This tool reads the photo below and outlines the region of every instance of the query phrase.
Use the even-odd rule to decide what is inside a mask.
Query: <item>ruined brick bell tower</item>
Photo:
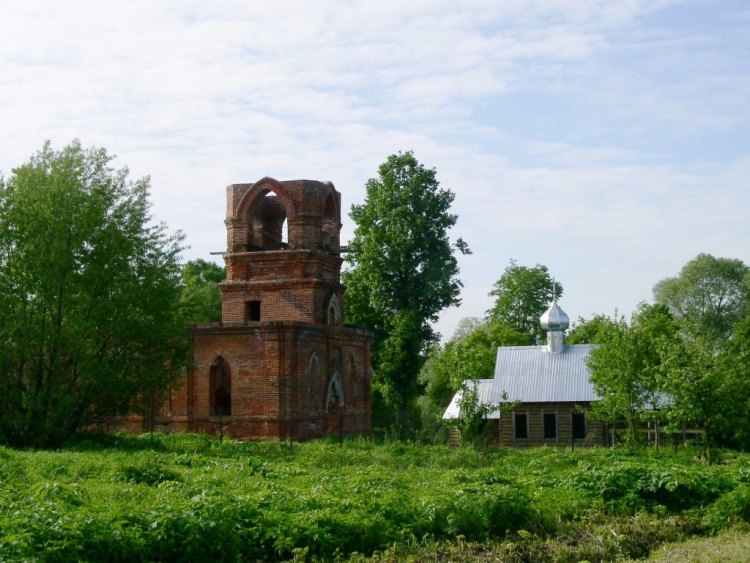
[[[220,429],[238,439],[308,439],[331,433],[370,435],[370,331],[341,324],[345,290],[340,281],[341,254],[340,239],[341,197],[332,184],[306,180],[282,181],[264,178],[252,184],[235,184],[227,187],[227,250],[225,256],[227,279],[220,286],[222,294],[222,323],[195,325],[190,329],[194,352],[193,367],[182,390],[173,397],[171,428],[214,433]]]

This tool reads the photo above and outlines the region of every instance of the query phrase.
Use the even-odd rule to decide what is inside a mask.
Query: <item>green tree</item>
[[[750,316],[736,325],[731,337],[719,349],[703,335],[684,334],[661,349],[662,361],[662,388],[669,398],[668,410],[675,429],[680,429],[683,425],[700,427],[705,431],[704,454],[710,463],[713,445],[747,448],[750,443],[750,423],[748,416],[750,403]]]
[[[623,318],[612,320],[607,323],[603,321],[594,341],[597,346],[591,351],[588,362],[591,373],[591,381],[601,400],[592,405],[594,414],[608,422],[624,419],[627,426],[627,440],[629,444],[635,443],[637,422],[653,418],[658,414],[654,407],[664,408],[664,398],[660,381],[660,374],[662,358],[660,350],[666,344],[676,341],[678,337],[678,326],[665,306],[641,304],[628,325]]]
[[[705,430],[704,454],[710,463],[714,438],[719,434],[721,425],[718,419],[725,407],[725,401],[721,399],[725,393],[723,377],[719,369],[719,358],[702,336],[685,338],[662,349],[663,364],[661,368],[663,378],[662,387],[670,396],[669,414],[671,421],[676,425],[695,425]]]
[[[511,327],[494,321],[486,321],[469,332],[453,338],[443,346],[434,348],[431,355],[432,360],[431,365],[432,375],[428,392],[439,382],[436,389],[446,389],[439,395],[434,395],[435,399],[442,400],[444,409],[455,392],[465,380],[488,379],[493,378],[498,346],[519,346],[533,344],[531,335],[518,331]]]
[[[598,334],[602,330],[610,326],[612,320],[605,315],[596,315],[589,319],[585,319],[580,316],[566,336],[566,340],[568,344],[590,344],[595,342]]]
[[[723,414],[726,423],[722,433],[722,440],[726,445],[745,450],[750,449],[750,401],[750,315],[735,325],[731,338],[727,341],[722,354],[721,371],[727,381],[724,387],[727,391]]]
[[[750,269],[739,259],[716,258],[708,254],[700,254],[695,258],[686,264],[677,277],[663,279],[654,286],[653,291],[655,301],[668,307],[676,319],[680,320],[686,329],[715,343],[728,338],[737,323],[750,313]]]
[[[488,442],[490,426],[487,422],[495,415],[501,415],[510,410],[516,405],[508,406],[507,393],[503,393],[499,403],[486,404],[481,401],[478,381],[465,381],[460,388],[459,411],[458,418],[452,422],[459,431],[462,442],[484,445]]]
[[[423,352],[436,336],[429,323],[436,321],[440,310],[459,303],[460,284],[455,251],[468,253],[468,249],[461,239],[452,245],[447,232],[456,224],[457,216],[449,211],[455,195],[449,190],[440,188],[434,169],[427,169],[416,160],[412,152],[393,154],[378,168],[378,177],[367,181],[365,203],[352,206],[350,214],[356,225],[347,260],[351,267],[342,275],[347,288],[346,318],[348,322],[367,327],[375,332],[372,356],[375,390],[381,394],[386,404],[398,412],[398,425],[403,431],[408,410],[421,390],[417,377],[424,359]]]
[[[476,431],[484,427],[482,416],[489,414],[485,405],[472,404],[474,392],[472,382],[493,377],[498,347],[531,345],[542,339],[544,333],[540,324],[540,317],[548,307],[556,288],[559,296],[563,288],[554,282],[545,266],[538,265],[533,268],[520,266],[512,260],[490,294],[496,296],[496,302],[485,319],[468,318],[461,321],[450,341],[444,346],[433,347],[419,378],[426,387],[426,397],[421,402],[424,428],[435,428],[431,419],[437,414],[441,415],[458,389],[463,389],[466,406],[458,423],[467,437],[478,436]]]
[[[515,260],[511,260],[510,264],[496,283],[490,294],[496,298],[493,306],[487,313],[490,319],[513,328],[518,331],[532,334],[537,342],[541,342],[545,336],[539,322],[540,317],[548,307],[554,296],[561,297],[563,293],[563,287],[551,277],[547,267],[539,264],[533,267],[519,266]]]
[[[218,284],[224,281],[226,277],[225,268],[201,259],[185,262],[181,269],[182,286],[180,298],[180,304],[187,323],[208,323],[221,321],[222,306],[221,295]]]
[[[127,169],[114,170],[110,165],[111,159],[104,149],[82,149],[77,141],[57,152],[47,144],[25,164],[13,170],[9,179],[0,183],[0,438],[12,445],[50,446],[60,444],[76,430],[110,416],[127,413],[145,397],[152,397],[176,378],[184,362],[187,343],[178,304],[180,293],[179,256],[181,235],[168,235],[164,225],[153,225],[149,211],[149,180],[127,181]]]
[[[662,385],[666,394],[670,397],[669,413],[675,427],[686,425],[701,427],[705,432],[705,452],[710,461],[712,446],[717,445],[747,447],[750,434],[747,412],[750,407],[750,376],[747,360],[750,355],[750,268],[739,259],[717,258],[708,254],[700,254],[684,266],[677,277],[661,280],[654,288],[655,299],[669,308],[681,325],[681,339],[663,348]]]

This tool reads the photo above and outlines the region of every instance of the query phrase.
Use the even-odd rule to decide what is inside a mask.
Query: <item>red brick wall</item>
[[[222,422],[225,433],[240,439],[282,439],[291,438],[300,440],[323,436],[329,431],[338,433],[340,421],[342,433],[370,435],[370,408],[369,333],[360,329],[317,324],[269,322],[244,325],[201,325],[192,329],[194,352],[193,371],[171,398],[172,411],[158,420],[158,424],[167,424],[169,420],[187,421],[188,430],[215,433]],[[232,415],[221,417],[212,414],[210,408],[209,374],[213,363],[220,356],[230,366]],[[344,405],[339,413],[338,407],[326,410],[326,393],[330,379],[337,372],[344,386]],[[311,357],[318,357],[319,373],[310,373]],[[329,422],[333,415],[335,425]]]

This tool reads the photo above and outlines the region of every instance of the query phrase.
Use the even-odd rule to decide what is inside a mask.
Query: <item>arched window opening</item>
[[[229,366],[223,358],[219,355],[212,364],[209,377],[209,398],[211,415],[218,416],[224,416],[231,415],[231,376]]]
[[[326,313],[326,324],[331,325],[336,325],[340,324],[341,320],[341,310],[340,303],[336,295],[334,293],[330,299],[328,305]]]
[[[338,373],[334,373],[334,374],[329,381],[325,399],[325,411],[327,412],[334,407],[344,407],[344,388],[340,377]]]
[[[335,203],[333,196],[333,194],[329,194],[324,205],[323,216],[326,219],[336,219],[337,215]]]
[[[332,306],[329,306],[328,315],[328,324],[333,325],[337,325],[338,323],[338,316],[336,308]]]
[[[280,200],[272,191],[266,191],[264,195],[258,197],[249,210],[248,250],[276,250],[287,247],[288,243],[287,212]]]
[[[321,247],[337,250],[340,244],[339,235],[341,225],[339,223],[339,216],[333,194],[329,194],[326,200],[323,210],[322,232],[321,243]]]
[[[316,354],[312,353],[310,357],[306,382],[306,387],[309,398],[310,397],[314,396],[314,393],[319,392],[321,386],[320,377],[320,362]]]

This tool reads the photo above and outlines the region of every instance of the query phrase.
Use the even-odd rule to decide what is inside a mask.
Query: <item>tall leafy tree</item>
[[[519,266],[515,260],[511,261],[499,280],[495,283],[490,295],[495,297],[495,302],[493,306],[487,313],[490,319],[513,328],[518,331],[532,334],[538,343],[544,339],[544,333],[539,322],[540,317],[548,307],[555,294],[559,298],[563,293],[563,287],[551,277],[547,267],[539,264],[533,267]]]
[[[540,317],[549,305],[556,291],[560,296],[563,287],[555,283],[545,266],[540,265],[530,268],[519,265],[512,260],[490,294],[496,296],[496,302],[485,319],[463,319],[448,344],[431,349],[428,361],[419,377],[426,385],[427,396],[421,403],[426,416],[441,415],[458,389],[464,389],[464,399],[470,402],[473,387],[470,382],[493,377],[495,360],[498,346],[531,345],[542,339],[544,333],[540,324]],[[471,412],[468,417],[469,427],[481,421],[482,416],[487,414],[481,406],[466,404]]]
[[[444,345],[433,348],[423,374],[424,380],[429,381],[428,394],[442,403],[443,409],[447,406],[453,395],[465,380],[489,379],[493,377],[498,346],[520,346],[533,344],[531,335],[516,330],[506,325],[491,321],[486,321],[464,334],[458,333]]]
[[[700,254],[684,266],[677,277],[664,279],[654,286],[654,298],[667,306],[681,324],[681,339],[663,348],[662,384],[664,391],[671,399],[669,411],[673,423],[678,426],[683,424],[700,427],[706,432],[705,448],[708,459],[713,445],[747,447],[750,436],[750,425],[747,421],[747,410],[750,406],[750,373],[747,362],[750,349],[750,268],[739,259],[717,258],[709,254]]]
[[[750,313],[750,268],[739,259],[717,258],[709,254],[700,254],[685,265],[678,276],[662,280],[653,287],[655,301],[668,306],[673,315],[689,330],[706,338],[708,342],[716,343],[729,337],[735,325]]]
[[[629,324],[622,318],[612,320],[607,323],[600,319],[600,326],[594,339],[596,346],[591,352],[588,361],[591,372],[591,381],[601,400],[593,405],[594,413],[604,420],[611,422],[622,419],[626,421],[628,442],[632,444],[636,439],[636,428],[639,422],[654,416],[656,407],[663,407],[664,397],[660,380],[662,365],[661,348],[678,340],[678,326],[666,306],[641,304]]]
[[[724,387],[728,392],[725,396],[723,417],[728,423],[723,429],[722,438],[727,445],[745,450],[750,449],[750,401],[750,315],[735,325],[732,336],[727,342],[722,354],[721,373],[727,378]]]
[[[455,251],[467,253],[468,249],[461,239],[452,245],[447,232],[456,224],[457,216],[449,211],[455,196],[451,191],[440,187],[435,170],[426,168],[416,160],[412,152],[393,154],[378,168],[378,177],[367,180],[365,203],[352,206],[350,214],[356,225],[347,260],[351,268],[342,274],[347,290],[346,319],[350,322],[372,329],[375,334],[373,352],[374,381],[385,402],[399,412],[399,425],[403,428],[408,408],[420,392],[418,376],[426,346],[436,337],[429,323],[436,321],[440,310],[459,303],[461,285]]]
[[[702,335],[683,334],[681,338],[662,348],[662,388],[670,398],[668,408],[671,419],[677,430],[683,425],[700,427],[705,433],[704,448],[707,459],[711,462],[711,449],[715,444],[746,449],[750,444],[750,421],[748,417],[750,406],[750,316],[736,325],[731,337],[719,347]]]
[[[668,407],[671,421],[677,425],[694,425],[705,431],[704,453],[711,462],[711,450],[725,423],[723,419],[728,412],[727,379],[721,369],[722,357],[714,352],[712,345],[705,341],[705,336],[682,338],[669,346],[665,346],[662,351],[663,363],[661,367],[662,375],[662,388],[668,393],[670,400]]]
[[[169,235],[164,226],[152,222],[148,201],[149,179],[128,181],[126,169],[114,170],[105,149],[83,149],[77,141],[56,152],[48,144],[0,184],[0,440],[16,445],[47,446],[60,444],[74,431],[107,417],[129,412],[144,397],[151,397],[176,378],[183,363],[187,344],[178,304],[180,293],[179,256],[181,235]]]
[[[186,321],[190,323],[208,323],[221,321],[222,306],[221,295],[218,284],[225,280],[226,276],[225,268],[201,259],[185,262],[181,269],[182,285],[180,302]]]

